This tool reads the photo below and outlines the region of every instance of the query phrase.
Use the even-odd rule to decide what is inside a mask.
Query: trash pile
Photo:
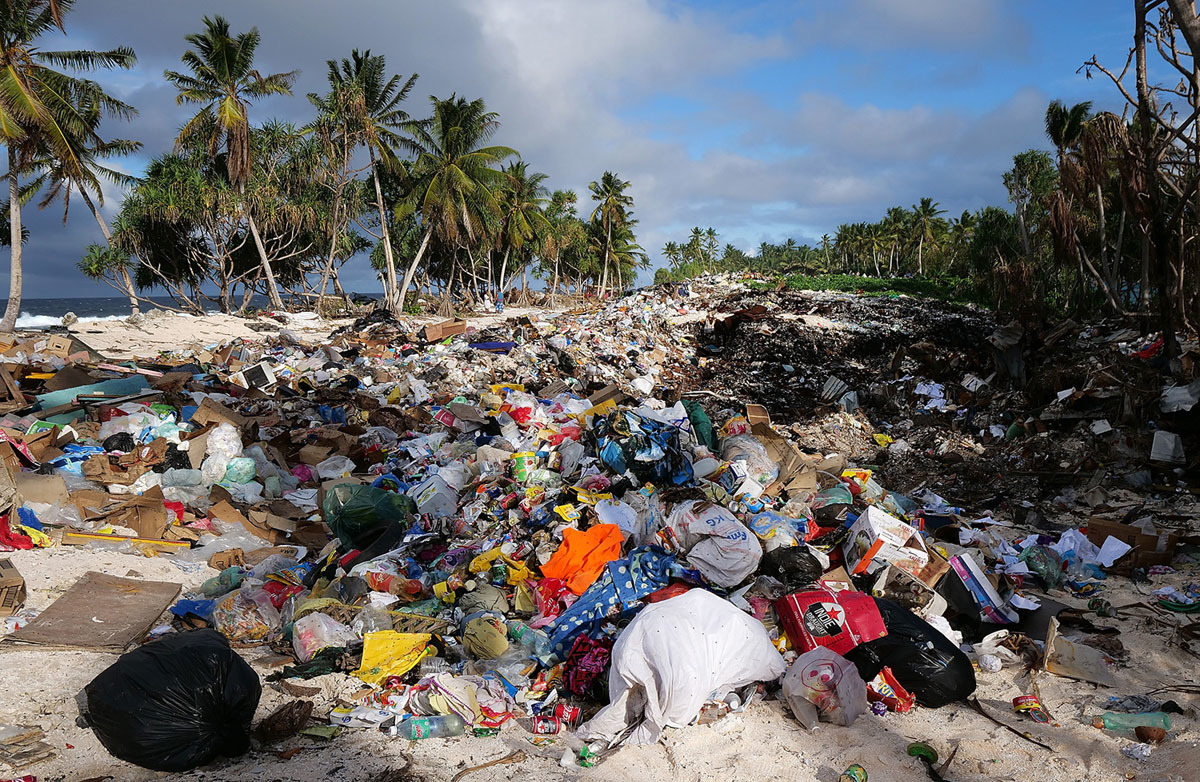
[[[537,745],[559,740],[563,767],[593,767],[621,745],[658,742],[666,729],[712,723],[778,699],[805,729],[964,704],[993,722],[1049,722],[1035,682],[1039,671],[1108,686],[1132,654],[1092,622],[1124,610],[1102,599],[1111,572],[1151,577],[1195,565],[1194,536],[1163,525],[1147,504],[1116,519],[1096,509],[1083,524],[1031,530],[1032,510],[1013,518],[1017,502],[961,507],[982,492],[970,484],[954,494],[929,481],[893,491],[882,476],[916,426],[872,419],[863,407],[900,411],[1012,463],[1020,437],[994,433],[999,391],[988,413],[937,377],[972,372],[977,395],[1001,382],[982,378],[977,354],[994,332],[979,314],[951,329],[951,343],[886,357],[894,377],[881,380],[868,370],[884,345],[864,342],[836,377],[816,352],[773,370],[752,381],[728,353],[770,324],[766,308],[696,316],[693,291],[647,289],[593,312],[554,313],[475,330],[459,319],[430,324],[371,315],[311,345],[290,334],[118,364],[56,337],[18,344],[0,375],[9,396],[0,428],[3,550],[84,546],[166,558],[182,572],[211,574],[198,588],[90,573],[41,613],[23,609],[24,583],[13,564],[0,559],[0,613],[6,614],[7,644],[128,651],[85,687],[85,718],[111,755],[155,771],[180,771],[284,741],[329,742],[348,731],[376,731],[410,740],[518,732]],[[332,674],[361,683],[354,697],[330,703],[297,697],[254,724],[263,686],[312,697],[303,682]],[[1008,667],[1030,678],[1013,720],[972,700],[979,679]],[[1096,708],[1103,728],[1172,727],[1160,700]],[[840,451],[797,435],[822,429],[817,410],[875,446]],[[1200,588],[1179,583],[1154,596],[1159,614],[1200,611]],[[913,745],[932,775],[947,773],[932,747]],[[1197,650],[1198,624],[1175,624],[1183,649]],[[807,409],[774,407],[764,383]],[[1059,400],[1107,399],[1094,384]],[[771,413],[815,423],[809,429],[774,424]],[[1172,390],[1168,397],[1183,416],[1191,391]],[[728,395],[752,382],[757,390],[733,405]],[[1087,599],[1086,612],[1048,597]],[[1171,475],[1184,486],[1193,474],[1182,467]],[[802,320],[773,325],[787,335]]]

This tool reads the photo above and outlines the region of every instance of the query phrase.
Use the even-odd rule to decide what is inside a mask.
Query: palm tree
[[[31,164],[30,168],[40,172],[39,176],[27,185],[27,190],[32,193],[46,187],[45,194],[39,205],[43,209],[60,196],[63,202],[63,223],[67,222],[71,192],[76,190],[96,220],[108,246],[112,248],[113,236],[98,207],[104,207],[104,195],[101,180],[123,187],[129,187],[137,181],[134,177],[99,162],[131,154],[141,149],[141,142],[121,139],[102,141],[94,134],[102,118],[100,107],[94,103],[83,112],[93,133],[87,138],[69,138],[73,154],[66,156],[50,155]],[[126,263],[108,265],[115,274],[122,290],[128,296],[132,314],[137,314],[140,310],[136,291]],[[88,257],[94,261],[98,256],[91,252]],[[130,115],[135,113],[130,107]]]
[[[675,241],[667,241],[664,245],[662,252],[663,256],[667,259],[670,268],[674,269],[680,264],[682,256],[680,246]]]
[[[918,236],[918,274],[924,275],[923,254],[923,249],[926,242],[935,242],[942,222],[938,217],[946,212],[931,198],[921,198],[919,204],[913,206],[913,226]]]
[[[219,149],[224,148],[226,170],[230,182],[239,194],[243,193],[253,165],[248,108],[253,100],[273,95],[290,95],[297,71],[264,76],[254,69],[254,56],[262,38],[256,28],[233,37],[227,19],[217,16],[204,18],[205,32],[187,35],[185,39],[193,48],[185,51],[181,59],[191,75],[167,70],[163,76],[178,89],[177,104],[202,104],[200,111],[180,129],[176,142],[177,150],[200,140],[206,142],[209,155],[215,158]],[[244,215],[260,258],[272,306],[282,310],[283,305],[268,256],[251,209],[244,208]]]
[[[547,190],[543,184],[548,175],[528,171],[528,164],[523,161],[516,161],[503,168],[504,181],[501,190],[502,224],[497,236],[497,243],[504,246],[504,254],[498,282],[498,289],[502,296],[506,289],[508,263],[514,252],[519,256],[526,245],[545,236],[550,227],[543,210],[547,202]]]
[[[495,219],[501,211],[496,195],[505,178],[496,167],[506,159],[518,155],[515,150],[504,146],[486,145],[499,127],[498,114],[487,110],[482,98],[471,101],[453,95],[444,101],[432,96],[433,116],[428,122],[409,128],[418,155],[414,163],[407,199],[397,208],[400,213],[420,212],[424,232],[419,248],[412,260],[399,289],[402,301],[428,248],[431,238],[435,237],[451,251],[464,246],[470,255],[470,247],[482,240],[485,220]]]
[[[36,44],[42,34],[61,27],[62,15],[71,10],[75,0],[3,0],[0,4],[0,135],[8,150],[9,217],[11,261],[10,292],[0,331],[11,332],[20,313],[23,277],[21,205],[32,193],[21,189],[19,178],[35,159],[63,158],[69,167],[77,154],[78,138],[93,144],[101,144],[89,116],[93,110],[109,116],[128,117],[133,109],[105,94],[94,81],[78,78],[53,68],[64,67],[81,72],[113,67],[130,68],[137,58],[131,49],[122,47],[106,51],[41,51]]]
[[[413,150],[413,142],[400,132],[413,126],[413,120],[400,106],[410,93],[418,78],[416,73],[404,80],[398,75],[387,76],[385,57],[354,49],[350,59],[342,59],[340,64],[333,60],[327,61],[332,100],[324,100],[346,115],[343,121],[368,149],[376,202],[381,228],[381,241],[386,265],[385,300],[393,315],[400,315],[403,297],[399,294],[394,254],[379,173],[380,166],[392,172],[399,170],[398,149]],[[310,94],[309,100],[320,106],[322,99]]]
[[[1069,108],[1059,100],[1050,102],[1045,115],[1045,128],[1047,135],[1056,148],[1060,171],[1069,151],[1077,147],[1081,140],[1085,126],[1091,114],[1092,102],[1081,102]]]
[[[599,223],[605,236],[602,260],[602,278],[600,286],[601,295],[607,290],[609,265],[613,257],[613,234],[616,227],[624,225],[629,218],[633,202],[632,197],[625,193],[630,184],[612,172],[606,171],[599,181],[593,181],[588,185],[594,201],[598,202],[591,215],[591,221]],[[699,228],[693,230],[693,236],[699,235]]]

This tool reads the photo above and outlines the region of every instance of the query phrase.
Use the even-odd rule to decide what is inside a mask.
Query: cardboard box
[[[915,528],[872,505],[867,509],[852,526],[843,548],[846,566],[851,575],[874,574],[886,566],[891,565],[918,578],[929,564],[930,556],[923,539]]]
[[[861,643],[874,641],[888,634],[878,607],[870,595],[861,592],[845,590],[838,592],[821,589],[790,594],[775,601],[774,608],[781,624],[794,649],[803,653],[821,646],[843,655]]]
[[[0,564],[0,617],[12,616],[20,610],[26,600],[26,583],[14,564],[8,559],[1,559]]]
[[[466,330],[467,325],[465,320],[454,319],[450,319],[433,324],[429,324],[424,327],[423,333],[424,339],[428,342],[437,342],[453,336],[464,334]]]
[[[1093,515],[1089,521],[1087,534],[1089,541],[1100,547],[1110,535],[1134,548],[1118,561],[1118,567],[1125,568],[1148,567],[1155,565],[1169,565],[1173,558],[1180,537],[1175,531],[1163,530],[1156,535],[1148,534],[1138,527]]]
[[[66,359],[70,355],[72,344],[72,338],[60,335],[52,335],[46,341],[44,352]]]
[[[951,569],[969,593],[977,608],[982,621],[998,625],[1015,624],[1020,618],[1016,610],[1007,604],[1007,600],[999,593],[998,582],[994,583],[970,553],[954,555],[949,561]]]

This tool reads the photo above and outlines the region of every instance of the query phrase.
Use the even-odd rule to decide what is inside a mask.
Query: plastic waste
[[[837,653],[823,647],[818,647],[800,656],[791,666],[782,678],[783,694],[796,719],[808,730],[815,728],[820,717],[841,726],[849,726],[868,709],[866,685],[855,666]]]
[[[105,748],[117,758],[156,771],[186,772],[222,756],[232,757],[243,754],[250,746],[250,728],[262,691],[257,674],[215,630],[197,630],[166,637],[126,653],[85,687],[88,721]]]
[[[343,647],[357,640],[355,634],[350,628],[326,615],[316,612],[304,615],[293,624],[293,648],[300,662],[308,662],[321,649],[333,647]]]
[[[1172,729],[1172,719],[1170,714],[1159,711],[1153,712],[1132,714],[1107,712],[1093,719],[1093,725],[1109,730],[1118,731],[1132,731],[1138,727],[1148,727],[1161,728],[1168,731]]]
[[[382,729],[388,735],[409,740],[421,740],[431,738],[446,738],[463,735],[465,731],[465,724],[459,716],[453,714],[449,715],[425,716],[408,717],[396,724]]]
[[[403,495],[360,484],[341,484],[333,486],[327,493],[322,508],[325,521],[343,544],[350,548],[364,549],[377,541],[386,530],[406,526],[413,509],[412,501]]]

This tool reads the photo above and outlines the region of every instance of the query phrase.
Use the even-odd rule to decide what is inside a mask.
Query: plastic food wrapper
[[[610,703],[579,729],[578,735],[584,739],[602,739],[611,742],[634,722],[638,723],[627,741],[637,744],[655,743],[666,726],[682,727],[696,719],[703,704],[712,697],[722,698],[734,689],[756,682],[777,680],[786,667],[761,624],[720,597],[698,588],[681,595],[652,605],[642,610],[619,636],[613,649],[609,680]]]
[[[218,632],[210,630],[197,630],[166,637],[128,652],[90,682],[85,689],[88,722],[105,748],[116,757],[142,767],[167,772],[188,771],[222,756],[233,757],[242,754],[250,748],[250,727],[262,692],[258,676]]]
[[[867,688],[856,667],[840,655],[824,647],[818,647],[800,656],[788,669],[782,679],[783,695],[796,719],[808,730],[815,728],[820,718],[844,727],[850,725],[868,709]]]

